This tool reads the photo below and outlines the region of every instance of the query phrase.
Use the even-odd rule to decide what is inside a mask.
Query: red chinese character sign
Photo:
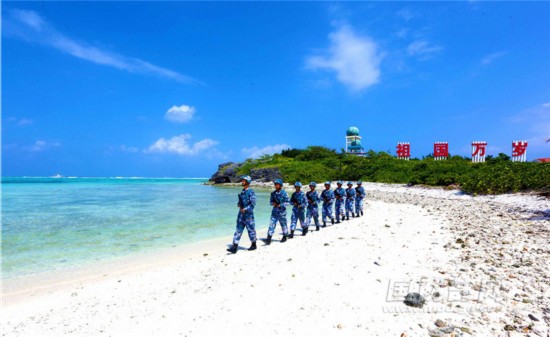
[[[526,162],[526,152],[528,144],[528,142],[526,141],[513,141],[512,144],[512,161],[519,162]]]
[[[446,142],[435,142],[434,145],[434,159],[437,160],[446,160],[449,154],[448,151],[448,143]]]
[[[397,152],[396,150],[397,156],[400,160],[401,159],[409,160],[410,156],[410,144],[408,143],[399,142],[397,146]]]
[[[485,159],[487,142],[481,141],[475,141],[473,142],[472,143],[472,162],[485,162]]]

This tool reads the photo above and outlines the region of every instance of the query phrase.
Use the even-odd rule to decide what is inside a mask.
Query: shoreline
[[[93,282],[105,278],[111,278],[133,272],[137,273],[144,270],[190,259],[200,257],[227,244],[227,238],[223,237],[205,239],[192,243],[185,244],[177,247],[159,248],[152,252],[144,252],[102,261],[90,262],[84,266],[72,267],[67,269],[48,272],[42,272],[2,279],[2,306],[17,304],[31,297],[43,295],[52,291],[84,282]]]
[[[410,185],[398,183],[383,183],[362,181],[363,188],[368,185],[373,186],[378,186],[392,188],[398,188],[402,187],[414,190],[437,190],[455,192],[462,195],[479,198],[492,198],[502,196],[530,196],[544,198],[550,201],[550,197],[539,191],[534,191],[514,192],[499,194],[481,194],[475,195],[464,192],[457,187],[424,185],[420,184],[414,185]],[[274,189],[274,183],[270,181],[253,181],[250,185],[251,188],[264,189]],[[205,185],[222,188],[227,187],[241,187],[241,182],[233,183],[229,182],[223,183],[216,183],[211,181],[207,181],[203,183]],[[294,191],[292,183],[285,182],[282,188],[288,191]],[[323,182],[317,182],[317,190],[323,189]],[[336,181],[332,181],[330,188],[333,189],[337,187]],[[302,182],[303,186],[302,190],[307,187],[308,182]],[[353,181],[354,185],[353,188],[357,187],[356,181]]]
[[[18,336],[30,336],[34,333],[56,336],[68,334],[93,335],[103,332],[118,336],[130,332],[199,335],[227,332],[301,336],[321,332],[328,336],[350,335],[397,336],[404,332],[409,336],[470,336],[508,336],[511,331],[545,337],[550,331],[550,314],[544,309],[549,300],[548,266],[550,253],[546,245],[550,237],[547,227],[550,203],[547,198],[521,194],[473,197],[454,191],[371,183],[363,183],[367,193],[365,216],[312,232],[305,237],[298,236],[280,245],[279,226],[270,247],[258,244],[258,250],[247,253],[248,239],[244,233],[238,254],[230,255],[225,252],[234,228],[228,228],[227,236],[182,252],[173,251],[165,256],[152,255],[137,265],[126,264],[104,275],[98,274],[12,297],[8,306],[3,295],[3,333]],[[389,298],[397,282],[409,281],[409,290],[417,289],[426,296],[427,304],[422,310],[405,306],[401,297]],[[265,331],[265,327],[275,321],[286,323]],[[451,300],[451,294],[463,297],[462,301]],[[263,238],[265,233],[259,232],[258,237]]]

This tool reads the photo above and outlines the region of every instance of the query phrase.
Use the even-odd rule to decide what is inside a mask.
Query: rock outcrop
[[[240,163],[229,162],[218,165],[218,169],[210,179],[211,182],[218,183],[235,183],[239,181],[237,174],[238,170],[243,165]]]
[[[212,176],[209,181],[216,184],[225,183],[235,183],[239,182],[239,178],[238,171],[242,167],[242,163],[227,162],[222,164],[218,165],[218,169]],[[278,178],[283,178],[278,168],[274,167],[275,168],[268,168],[250,169],[250,175],[253,180],[259,182],[269,182],[273,181]]]

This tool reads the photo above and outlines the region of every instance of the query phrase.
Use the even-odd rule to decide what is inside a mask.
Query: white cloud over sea
[[[322,55],[309,56],[306,60],[306,68],[314,70],[326,70],[334,72],[338,80],[349,88],[354,91],[361,91],[379,82],[380,74],[380,65],[383,55],[379,52],[378,47],[374,40],[367,36],[357,34],[348,24],[343,24],[338,26],[336,30],[330,33],[328,37],[330,42],[328,50]]]
[[[77,58],[98,64],[133,73],[138,73],[156,76],[180,82],[197,82],[197,81],[176,71],[158,66],[138,58],[130,57],[115,53],[69,37],[61,33],[52,25],[48,23],[36,11],[16,9],[10,11],[2,16],[2,23],[3,35],[20,39],[32,43],[41,44],[53,48]]]
[[[193,117],[196,110],[194,107],[186,105],[177,106],[173,105],[170,109],[169,108],[165,115],[165,119],[175,122],[180,123],[184,123],[190,121]]]
[[[147,153],[171,153],[181,155],[193,156],[214,148],[218,143],[217,141],[207,138],[197,142],[193,143],[189,141],[192,137],[190,134],[180,134],[182,135],[175,136],[169,139],[161,138],[148,147],[144,152]]]
[[[249,158],[257,158],[262,156],[262,155],[278,153],[282,151],[290,148],[290,146],[286,144],[277,144],[273,145],[269,145],[261,148],[257,146],[256,146],[249,148],[244,148],[240,151]]]

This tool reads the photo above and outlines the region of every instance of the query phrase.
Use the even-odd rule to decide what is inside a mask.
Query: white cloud
[[[12,10],[5,18],[3,24],[3,28],[7,35],[19,38],[29,42],[42,44],[56,49],[60,51],[73,56],[90,62],[123,70],[133,73],[139,73],[157,76],[181,82],[198,82],[189,77],[172,70],[158,66],[137,58],[129,57],[107,51],[83,42],[77,41],[60,33],[51,25],[45,22],[37,12],[28,10]]]
[[[32,124],[34,120],[23,118],[19,120],[18,125],[20,126],[29,125],[27,124]]]
[[[62,145],[58,142],[50,142],[42,140],[37,140],[33,145],[23,147],[23,150],[31,152],[40,152],[53,148],[59,147]]]
[[[108,146],[104,152],[104,154],[109,155],[115,155],[121,153],[127,153],[132,154],[139,153],[140,151],[139,147],[124,145],[126,144],[121,144],[123,145],[112,145]]]
[[[506,55],[508,53],[500,51],[502,52],[496,52],[488,55],[483,58],[481,62],[484,65],[488,65],[490,64],[497,59],[502,57]]]
[[[407,51],[410,56],[414,56],[418,57],[422,60],[425,60],[433,56],[443,50],[442,46],[434,45],[430,44],[427,40],[416,40],[409,44],[407,48]]]
[[[195,112],[195,108],[191,106],[186,105],[176,106],[175,105],[168,109],[165,115],[166,119],[174,122],[183,123],[190,121],[192,119]]]
[[[18,125],[19,126],[23,126],[27,125],[35,123],[34,122],[34,120],[26,118],[19,118],[13,117],[9,117],[4,120],[7,123],[13,123]]]
[[[520,140],[527,140],[529,145],[528,148],[532,151],[546,155],[550,152],[550,145],[545,140],[550,137],[550,103],[543,103],[524,110],[514,115],[507,119],[508,124],[516,130],[519,138],[513,138]],[[522,137],[524,139],[518,139]]]
[[[242,153],[250,158],[257,158],[263,156],[261,155],[278,153],[282,151],[290,148],[290,146],[285,144],[276,144],[274,145],[269,145],[262,148],[255,146],[251,148],[243,148],[241,151]]]
[[[396,36],[400,38],[406,38],[409,33],[409,29],[407,28],[403,28],[398,31],[397,30]]]
[[[150,153],[173,153],[181,155],[196,155],[204,151],[208,150],[212,148],[218,144],[218,142],[207,138],[193,144],[187,141],[193,137],[188,134],[183,134],[181,135],[172,137],[171,139],[160,138],[147,149],[143,152]]]
[[[380,73],[380,63],[383,57],[379,51],[375,42],[370,38],[366,36],[360,36],[355,33],[349,25],[341,25],[337,30],[329,34],[330,45],[327,55],[323,56],[316,55],[307,58],[306,64],[309,69],[323,69],[335,72],[338,80],[350,88],[355,91],[360,91],[369,87],[375,84],[379,81]]]
[[[16,9],[12,11],[20,20],[29,26],[37,30],[41,30],[44,25],[44,22],[41,17],[37,13],[33,11],[21,10]]]
[[[414,16],[410,9],[406,8],[404,8],[400,10],[395,14],[404,20],[406,21],[410,21]]]

